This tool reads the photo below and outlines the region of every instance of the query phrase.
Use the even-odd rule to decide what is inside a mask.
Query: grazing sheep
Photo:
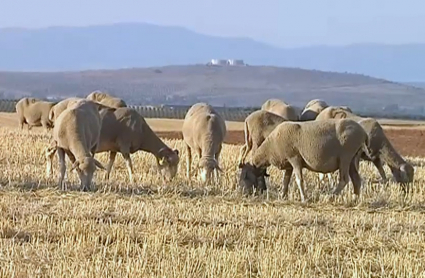
[[[109,151],[109,162],[107,166],[106,177],[108,180],[117,152],[121,153],[125,159],[130,181],[133,181],[133,168],[130,154],[140,150],[148,152],[152,154],[156,157],[157,164],[164,179],[170,180],[176,176],[179,160],[179,153],[177,149],[174,150],[170,148],[154,133],[145,120],[136,110],[124,106],[119,108],[103,109],[100,113],[102,120],[102,125],[99,143],[96,153]]]
[[[313,99],[307,103],[303,111],[302,112],[300,117],[300,121],[309,121],[314,120],[321,111],[325,109],[328,105],[324,100],[318,99]]]
[[[188,153],[187,158],[187,177],[190,177],[192,157],[192,151],[198,154],[199,160],[197,168],[202,182],[208,182],[211,178],[211,174],[213,170],[217,179],[218,175],[217,171],[221,171],[219,164],[219,157],[224,139],[226,134],[226,127],[225,122],[219,114],[209,105],[205,103],[196,103],[188,111],[185,117],[182,129],[183,137],[186,147]]]
[[[299,117],[299,115],[294,107],[288,104],[281,100],[277,99],[269,99],[262,105],[261,110],[264,110],[278,115],[288,120],[289,121],[298,121]]]
[[[357,122],[348,119],[340,120],[331,119],[326,121],[292,122],[283,122],[276,127],[253,154],[251,164],[243,164],[239,166],[242,170],[240,178],[240,187],[249,192],[255,187],[262,191],[265,187],[262,183],[266,168],[272,165],[282,170],[286,170],[284,174],[284,196],[288,194],[288,187],[292,173],[295,172],[296,178],[302,201],[306,199],[303,182],[302,169],[306,168],[315,172],[330,173],[339,169],[340,177],[339,183],[333,193],[339,194],[351,178],[356,196],[360,194],[361,180],[357,168],[356,162],[361,149],[366,147],[368,139],[367,134]]]
[[[121,99],[116,97],[111,96],[111,95],[97,90],[89,94],[86,98],[90,100],[98,102],[102,104],[113,108],[126,107],[127,107],[126,103]]]
[[[408,183],[413,181],[414,177],[414,167],[401,157],[392,145],[386,136],[380,124],[374,118],[365,118],[358,116],[345,108],[346,107],[335,107],[331,106],[322,111],[318,116],[316,120],[337,119],[342,119],[347,118],[355,120],[361,125],[368,135],[370,141],[368,147],[370,151],[370,156],[362,154],[361,158],[367,161],[371,161],[377,168],[383,182],[387,181],[386,175],[382,164],[385,163],[389,166],[393,175],[395,181],[399,183]]]
[[[50,109],[56,104],[52,102],[44,101],[34,98],[23,98],[17,102],[16,106],[16,110],[18,117],[20,129],[24,129],[23,128],[24,123],[28,125],[28,130],[31,130],[33,126],[42,126],[47,131],[52,127],[52,123],[49,119],[49,115]]]
[[[252,154],[262,144],[265,139],[273,130],[278,125],[287,120],[279,116],[270,112],[262,110],[258,110],[250,114],[245,120],[244,124],[245,144],[240,148],[239,164],[244,163],[248,154],[252,149]]]
[[[76,169],[80,178],[83,191],[89,190],[93,175],[97,167],[106,170],[99,161],[92,156],[96,151],[98,145],[101,128],[101,118],[98,111],[98,107],[94,102],[87,100],[81,100],[76,102],[63,111],[56,120],[53,130],[53,143],[51,147],[47,148],[46,155],[48,159],[47,168],[47,174],[50,176],[53,156],[57,150],[60,164],[60,169],[59,188],[66,190],[64,186],[64,178],[66,169],[65,158],[65,153],[73,164],[72,169]]]
[[[68,105],[71,105],[78,101],[83,99],[84,98],[72,97],[63,100],[55,104],[50,110],[48,116],[49,121],[54,125],[54,123],[55,121],[64,110],[67,109]]]

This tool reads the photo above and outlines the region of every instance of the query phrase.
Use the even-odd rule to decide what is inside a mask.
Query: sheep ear
[[[178,149],[175,149],[173,150],[176,155],[179,155],[179,153]]]
[[[73,171],[77,169],[79,169],[79,167],[80,163],[77,159],[73,164],[71,168],[71,171]]]
[[[163,166],[167,164],[167,161],[165,157],[162,157],[162,158],[158,160],[159,165]]]
[[[56,152],[57,148],[55,147],[47,147],[45,151],[45,155],[47,156],[51,156],[52,155]]]
[[[246,165],[243,163],[239,163],[238,167],[241,169]]]
[[[106,169],[98,160],[94,159],[94,162],[97,167],[103,170],[107,170]]]

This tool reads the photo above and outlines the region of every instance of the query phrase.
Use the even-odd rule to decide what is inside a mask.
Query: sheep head
[[[253,190],[255,189],[261,193],[267,189],[265,179],[265,177],[269,177],[266,171],[266,168],[258,168],[253,165],[249,163],[242,163],[238,165],[241,170],[241,172],[239,180],[239,184],[240,188],[243,192],[248,194],[252,194]]]
[[[71,171],[76,170],[80,178],[82,187],[84,191],[88,191],[90,187],[94,172],[97,168],[99,168],[103,170],[107,170],[106,169],[99,161],[92,157],[85,157],[83,158],[75,161],[72,166]]]
[[[395,181],[399,183],[409,183],[413,182],[414,176],[414,169],[412,165],[406,162],[406,163],[401,164],[401,166],[397,168],[391,168]]]
[[[216,159],[207,157],[202,157],[199,161],[197,168],[198,172],[198,176],[201,181],[201,182],[206,183],[210,181],[211,180],[213,171],[216,170],[223,172],[221,168],[220,168]]]
[[[179,152],[177,149],[163,148],[158,153],[157,160],[157,164],[160,172],[163,178],[169,181],[173,179],[176,176],[178,168],[179,160]]]

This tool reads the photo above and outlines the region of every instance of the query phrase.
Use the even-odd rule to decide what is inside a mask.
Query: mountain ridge
[[[391,45],[387,44],[365,43],[342,46],[307,46],[295,48],[279,47],[245,37],[226,37],[212,36],[192,31],[187,28],[175,26],[162,26],[145,23],[119,23],[106,25],[94,25],[82,27],[55,26],[35,29],[25,28],[8,28],[0,29],[0,69],[10,71],[63,71],[91,69],[112,69],[125,68],[207,63],[212,58],[244,59],[249,65],[258,65],[302,68],[338,72],[358,73],[401,82],[425,82],[425,64],[417,62],[425,58],[425,45],[420,43]]]

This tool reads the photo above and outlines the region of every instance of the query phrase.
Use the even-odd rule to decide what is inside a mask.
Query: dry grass
[[[45,161],[41,153],[47,141],[47,135],[0,128],[0,199],[0,277],[333,277],[417,277],[424,276],[425,220],[425,191],[424,187],[425,171],[421,158],[414,159],[417,179],[411,195],[403,197],[397,185],[372,184],[369,180],[377,178],[376,170],[366,163],[361,164],[361,173],[366,182],[359,200],[353,198],[351,184],[344,190],[342,196],[333,201],[328,199],[329,185],[318,185],[318,175],[305,171],[308,191],[312,199],[308,204],[300,204],[297,187],[292,183],[289,199],[282,199],[280,188],[282,173],[271,168],[270,190],[267,195],[258,197],[241,197],[234,188],[238,174],[235,169],[238,147],[226,145],[223,152],[222,167],[226,172],[217,186],[201,186],[195,180],[189,181],[184,178],[185,152],[180,141],[166,141],[170,145],[181,149],[182,161],[177,180],[164,185],[156,175],[154,157],[148,154],[140,153],[133,155],[137,183],[128,185],[126,170],[122,158],[118,158],[109,183],[104,181],[102,171],[95,174],[95,189],[90,193],[79,192],[76,174],[68,172],[68,180],[72,186],[69,192],[59,191],[56,186],[58,170],[56,157],[54,179],[45,179]],[[106,163],[106,155],[98,155],[101,161]]]

